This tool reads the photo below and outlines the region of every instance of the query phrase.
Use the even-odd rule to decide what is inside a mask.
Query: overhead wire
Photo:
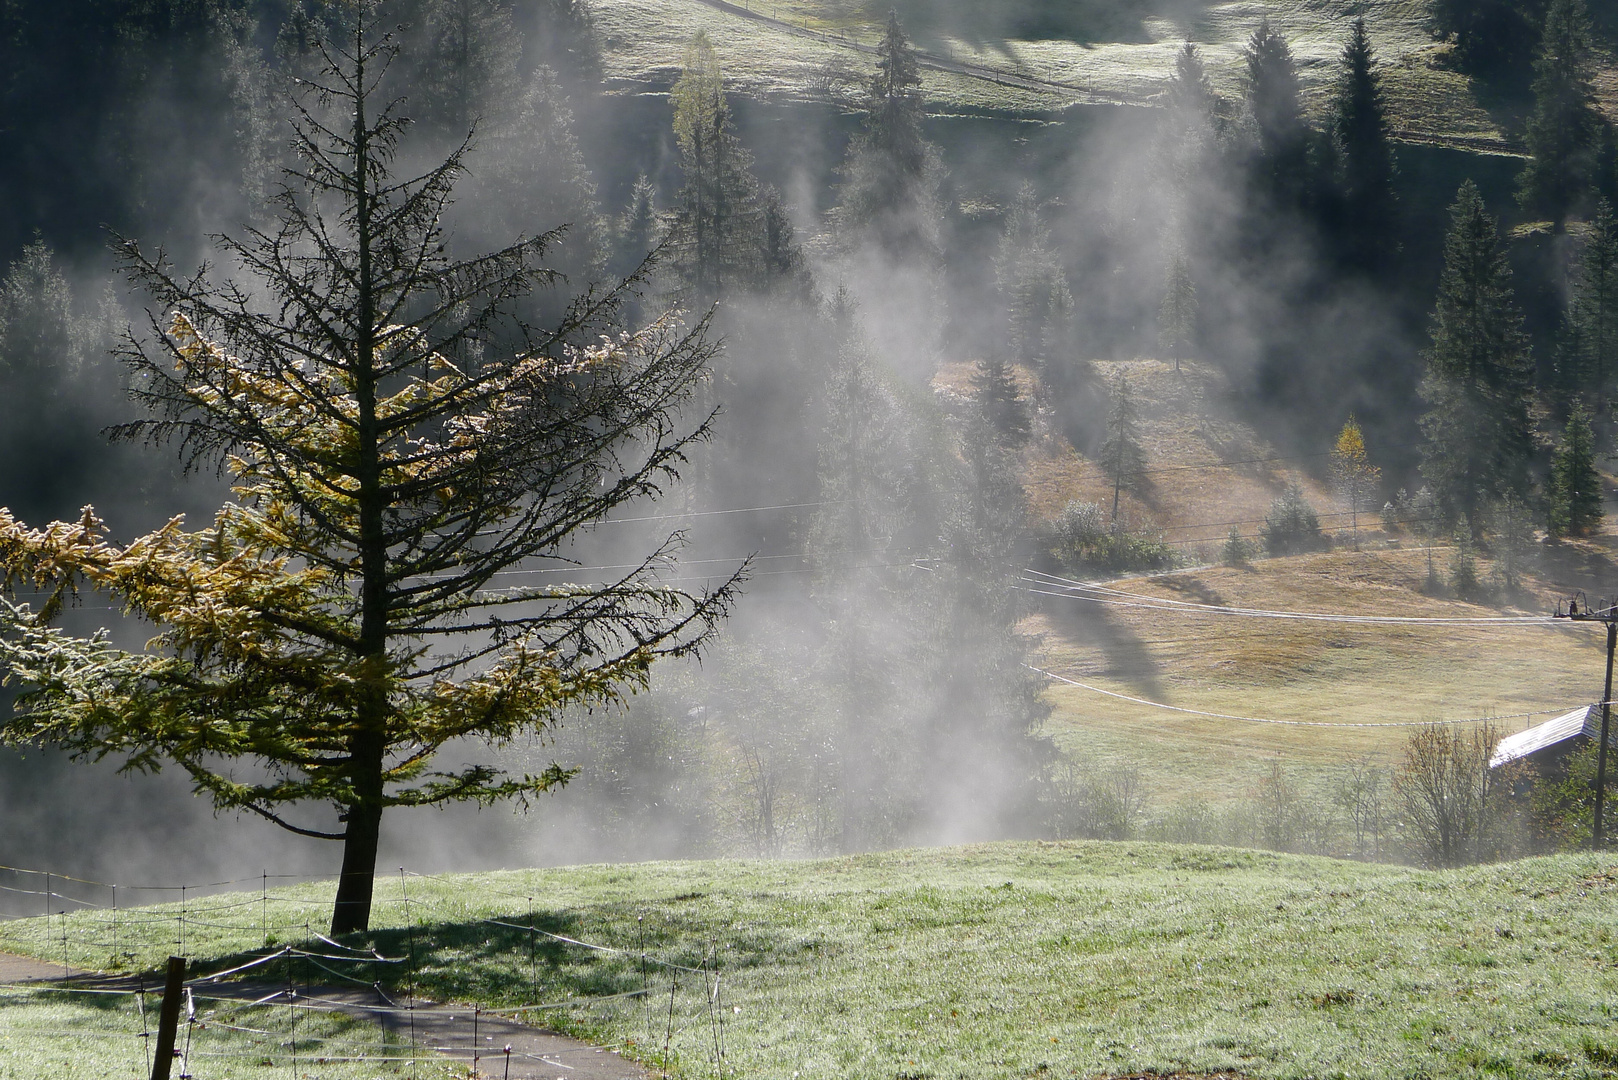
[[[1142,595],[1112,588],[1095,582],[1083,582],[1029,569],[1024,571],[1025,579],[1065,591],[1046,594],[1104,603],[1113,603],[1146,609],[1182,612],[1194,611],[1241,617],[1329,622],[1371,625],[1560,625],[1568,621],[1547,615],[1501,616],[1417,616],[1357,615],[1342,613],[1283,610],[1202,603]],[[1100,598],[1088,595],[1092,593],[1101,594]]]
[[[1180,707],[1114,691],[1066,677],[1036,666],[1025,664],[1026,668],[1065,684],[1124,701],[1166,711],[1206,718],[1279,726],[1363,729],[1368,728],[1400,728],[1446,726],[1483,723],[1509,719],[1520,719],[1541,714],[1549,710],[1502,714],[1480,717],[1411,721],[1356,722],[1352,721],[1313,721],[1256,717]]]

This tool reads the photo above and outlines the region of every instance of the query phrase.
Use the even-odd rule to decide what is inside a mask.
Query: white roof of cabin
[[[1493,768],[1521,758],[1581,734],[1598,740],[1600,734],[1601,714],[1598,705],[1593,704],[1580,707],[1553,719],[1502,739],[1498,743],[1489,764]]]

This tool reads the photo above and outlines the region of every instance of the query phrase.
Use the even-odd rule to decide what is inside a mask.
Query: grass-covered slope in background
[[[1172,73],[1174,53],[1186,39],[1198,43],[1217,89],[1230,101],[1240,100],[1241,48],[1260,19],[1267,17],[1290,41],[1310,108],[1323,111],[1352,17],[1363,12],[1380,58],[1395,132],[1402,140],[1460,146],[1492,153],[1520,149],[1519,117],[1454,68],[1447,46],[1432,39],[1425,0],[1257,0],[1251,3],[1213,3],[1191,0],[1133,3],[1096,1],[1064,4],[915,4],[903,11],[922,50],[943,65],[924,68],[924,90],[932,110],[943,112],[1045,113],[1088,100],[1150,103]],[[630,86],[667,86],[677,72],[685,46],[700,28],[711,34],[732,87],[743,93],[800,97],[842,97],[852,102],[871,58],[853,46],[874,44],[890,4],[855,0],[736,0],[729,11],[702,0],[616,0],[596,7],[608,76]],[[1604,109],[1618,120],[1618,66],[1607,57],[1597,84]],[[993,72],[1042,80],[1041,87],[994,80]],[[1039,18],[997,17],[1020,6],[1045,13]],[[946,68],[973,64],[973,75]]]
[[[382,927],[369,936],[387,956],[417,955],[417,962],[353,972],[401,992],[414,980],[424,995],[494,1007],[652,989],[652,993],[542,1013],[581,1034],[623,1045],[656,1064],[668,1036],[677,1076],[713,1076],[714,1019],[722,1013],[728,1077],[1019,1077],[1226,1069],[1263,1077],[1457,1077],[1609,1074],[1618,1057],[1617,869],[1609,857],[1563,856],[1442,873],[1223,849],[1141,844],[1029,842],[803,862],[660,863],[409,879],[410,932],[397,885],[381,885]],[[261,945],[256,895],[191,902],[190,952],[221,968]],[[60,957],[60,926],[41,919],[5,925],[0,947]],[[718,1010],[710,1012],[699,986],[713,978],[682,973],[669,1033],[670,971],[641,966],[640,951],[719,974]],[[305,906],[327,903],[328,885],[306,885],[267,905],[271,925],[301,925]],[[531,954],[528,896],[545,931],[625,951],[603,953],[545,938]],[[134,966],[153,969],[172,946],[172,936],[135,949]],[[142,912],[172,929],[173,907]],[[81,914],[85,935],[107,912]],[[253,930],[218,929],[239,920]]]
[[[1240,417],[1227,380],[1209,363],[1139,359],[1095,362],[1098,382],[1127,378],[1138,407],[1145,476],[1120,499],[1120,521],[1175,548],[1187,568],[1109,582],[1119,592],[1100,603],[1070,595],[1033,595],[1034,614],[1023,627],[1040,638],[1037,663],[1050,672],[1104,691],[1185,709],[1282,722],[1254,723],[1169,711],[1052,680],[1046,695],[1054,710],[1043,730],[1074,761],[1093,770],[1139,774],[1146,820],[1198,805],[1224,810],[1247,802],[1276,763],[1317,796],[1351,762],[1396,766],[1416,724],[1503,715],[1494,728],[1507,735],[1601,697],[1605,653],[1602,629],[1595,623],[1369,625],[1236,616],[1170,603],[1424,620],[1548,614],[1577,589],[1593,598],[1610,594],[1618,569],[1612,477],[1606,477],[1609,523],[1594,537],[1530,545],[1517,590],[1487,587],[1497,568],[1487,552],[1477,558],[1485,589],[1467,601],[1446,593],[1453,547],[1447,534],[1428,541],[1408,530],[1385,531],[1377,511],[1361,509],[1357,551],[1348,510],[1331,486],[1328,453],[1337,432],[1321,429],[1314,454],[1285,454]],[[1103,464],[1075,452],[1040,412],[1021,468],[1033,518],[1049,523],[1071,499],[1095,502],[1110,516],[1114,488]],[[1332,551],[1265,558],[1259,538],[1272,502],[1288,484],[1300,484],[1336,545]],[[972,367],[957,363],[941,370],[934,387],[947,401],[963,401]],[[1225,538],[1234,527],[1256,552],[1242,565],[1220,565]],[[1031,375],[1020,371],[1026,397],[1036,399]],[[1346,851],[1351,839],[1341,832],[1332,852]],[[1371,447],[1373,461],[1385,460],[1383,447]],[[1440,587],[1430,588],[1429,557]]]

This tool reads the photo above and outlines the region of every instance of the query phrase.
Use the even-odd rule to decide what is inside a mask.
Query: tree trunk
[[[354,805],[349,809],[344,841],[343,863],[334,905],[330,931],[332,935],[368,930],[382,811],[380,804]]]
[[[343,860],[333,912],[331,934],[368,930],[383,808],[383,740],[375,731],[356,735],[353,745],[355,802],[347,808]]]

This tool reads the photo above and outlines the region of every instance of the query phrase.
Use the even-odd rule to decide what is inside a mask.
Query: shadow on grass
[[[1063,635],[1076,644],[1094,646],[1101,649],[1108,663],[1107,673],[1124,680],[1139,693],[1160,700],[1164,691],[1157,662],[1152,659],[1144,640],[1101,605],[1057,600],[1045,609]]]
[[[1615,539],[1604,535],[1582,540],[1568,540],[1543,545],[1540,552],[1539,567],[1542,575],[1563,589],[1583,589],[1593,603],[1604,598],[1611,601],[1618,586],[1618,565],[1612,545]]]
[[[1227,604],[1227,600],[1207,583],[1196,576],[1187,575],[1161,578],[1158,584],[1176,594],[1177,598],[1208,605],[1223,606]]]
[[[243,973],[242,981],[281,985],[377,986],[391,997],[408,994],[439,1001],[469,1001],[492,1006],[530,1005],[587,998],[612,998],[669,984],[671,969],[659,961],[699,970],[716,944],[722,953],[722,970],[734,971],[766,964],[775,966],[803,959],[787,940],[710,925],[705,919],[646,919],[644,942],[612,942],[613,932],[597,912],[537,911],[531,924],[527,912],[477,919],[429,921],[409,928],[386,928],[343,938],[349,948],[371,949],[394,962],[329,959],[341,953],[323,941],[296,945],[317,957],[283,957]],[[197,975],[234,968],[262,956],[262,951],[215,958]],[[683,971],[678,975],[682,984],[695,976]]]
[[[865,16],[873,21],[884,21],[890,9],[896,9],[909,35],[926,45],[947,37],[1009,52],[1011,41],[1064,40],[1083,45],[1103,43],[1148,43],[1155,40],[1146,27],[1150,20],[1167,19],[1186,34],[1202,23],[1215,0],[1001,0],[992,4],[976,0],[942,3],[937,0],[864,0]]]

